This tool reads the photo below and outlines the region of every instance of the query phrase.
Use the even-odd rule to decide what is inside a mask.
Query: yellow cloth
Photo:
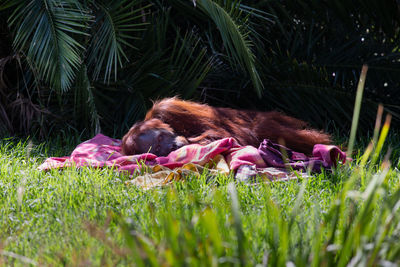
[[[200,176],[204,171],[204,169],[207,169],[211,175],[225,174],[226,175],[230,173],[229,167],[223,156],[219,154],[217,155],[210,161],[203,166],[196,164],[188,163],[179,168],[171,169],[158,165],[152,166],[149,172],[139,176],[132,180],[126,182],[127,185],[135,185],[140,187],[144,189],[150,189],[156,187],[165,186],[175,181],[179,181],[184,179],[185,177],[190,176],[200,177]]]

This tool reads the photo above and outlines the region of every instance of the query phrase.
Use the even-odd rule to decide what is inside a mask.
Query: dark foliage
[[[133,1],[121,0],[115,1],[5,0],[0,5],[0,132],[4,134],[46,136],[70,131],[89,136],[99,131],[119,137],[137,120],[142,119],[152,100],[179,94],[182,98],[202,100],[216,106],[263,110],[277,109],[309,122],[315,127],[341,129],[345,135],[350,127],[355,93],[362,64],[368,64],[369,68],[366,84],[360,127],[366,130],[372,127],[378,102],[384,103],[386,110],[394,114],[394,126],[400,116],[399,33],[400,11],[396,0],[340,1],[248,1],[244,2],[201,0],[146,1],[142,0]]]

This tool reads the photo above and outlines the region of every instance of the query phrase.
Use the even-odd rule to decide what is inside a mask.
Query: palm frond
[[[163,97],[178,94],[185,97],[192,97],[196,89],[209,72],[211,66],[212,58],[207,52],[201,36],[197,35],[195,29],[189,29],[181,32],[180,28],[175,28],[173,24],[169,21],[170,17],[168,11],[164,14],[154,14],[151,21],[153,25],[147,32],[141,43],[139,54],[141,55],[134,63],[129,65],[122,76],[127,88],[132,91],[141,92],[145,98]]]
[[[110,82],[112,73],[116,81],[118,73],[118,68],[123,66],[123,62],[128,62],[129,60],[124,50],[127,48],[135,49],[131,41],[139,38],[135,34],[145,30],[148,23],[143,20],[145,13],[144,11],[151,5],[141,5],[142,0],[133,1],[121,0],[119,1],[94,1],[95,18],[92,36],[88,50],[88,56],[87,58],[89,67],[93,69],[93,77],[96,81],[104,71],[104,82]]]
[[[200,10],[212,19],[219,31],[225,47],[228,53],[234,60],[237,64],[247,71],[252,81],[254,87],[258,95],[260,96],[263,89],[263,84],[260,78],[260,76],[256,67],[254,54],[251,49],[252,43],[249,38],[248,33],[245,27],[242,27],[236,23],[234,17],[240,17],[241,14],[239,1],[227,1],[231,3],[231,5],[225,8],[229,7],[228,11],[216,2],[211,0],[198,0],[196,3]]]
[[[96,134],[100,132],[100,117],[98,113],[94,95],[93,91],[94,87],[92,86],[88,77],[86,65],[82,65],[79,71],[73,91],[74,93],[74,111],[73,109],[75,119],[80,125],[79,129],[88,129],[89,133],[92,135]]]
[[[156,95],[159,97],[177,94],[187,98],[192,97],[199,84],[203,81],[210,69],[212,59],[207,57],[205,49],[200,47],[198,42],[192,33],[187,33],[183,36],[177,35],[173,47],[147,53],[140,59],[128,73],[126,81],[129,85],[128,88],[135,88],[135,91],[139,91],[143,93],[146,98],[152,98]]]
[[[21,3],[22,2],[24,1],[20,0],[4,0],[4,2],[3,0],[1,4],[0,2],[0,11],[2,11],[15,6]]]
[[[14,44],[15,49],[26,55],[34,65],[40,77],[50,84],[53,89],[64,91],[68,90],[71,86],[75,77],[75,73],[82,62],[81,54],[84,48],[77,40],[75,36],[84,35],[87,28],[86,22],[90,19],[90,16],[80,8],[79,1],[37,0],[19,1],[9,19],[9,24],[15,33]]]
[[[260,70],[265,85],[268,89],[265,93],[265,102],[269,104],[269,108],[278,108],[294,115],[310,121],[322,127],[330,120],[335,122],[336,127],[347,131],[350,124],[354,97],[361,67],[364,63],[370,66],[365,88],[365,96],[360,121],[362,128],[367,129],[373,126],[378,102],[398,106],[399,92],[399,52],[398,45],[400,36],[392,34],[393,29],[398,29],[399,13],[398,9],[393,7],[396,1],[390,0],[347,1],[343,0],[323,2],[286,0],[282,2],[272,1],[264,4],[264,10],[275,15],[275,23],[269,28],[269,38],[277,41],[268,44],[269,49],[261,52],[257,57],[262,62]],[[376,13],[386,13],[377,18],[374,9],[376,7]],[[388,29],[392,24],[392,30]],[[391,107],[391,111],[396,109]]]
[[[194,29],[185,31],[174,28],[169,19],[168,10],[166,14],[154,14],[149,17],[152,25],[146,33],[143,39],[139,44],[137,54],[133,61],[120,71],[117,82],[110,85],[97,84],[95,94],[99,101],[98,110],[106,128],[113,125],[119,125],[113,129],[115,136],[121,136],[136,121],[142,119],[151,105],[151,100],[168,96],[179,95],[184,98],[193,98],[199,85],[207,75],[212,65],[212,58],[208,55],[201,37],[196,34]],[[114,112],[109,111],[112,104]]]

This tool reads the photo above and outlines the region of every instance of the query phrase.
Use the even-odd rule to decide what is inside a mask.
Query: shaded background
[[[362,65],[369,65],[360,120],[361,133],[365,133],[373,127],[378,103],[383,103],[387,112],[393,113],[393,127],[398,127],[400,108],[399,2],[394,0],[334,1],[237,1],[185,0],[159,1],[111,1],[1,0],[0,6],[0,135],[34,136],[40,139],[71,132],[87,138],[98,132],[120,138],[135,121],[142,119],[152,100],[177,95],[185,99],[197,100],[216,106],[263,110],[276,109],[309,122],[313,126],[345,135],[349,132],[356,89]]]

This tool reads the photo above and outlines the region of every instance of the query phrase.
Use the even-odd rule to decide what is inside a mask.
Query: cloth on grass
[[[297,170],[309,170],[315,172],[321,172],[322,167],[329,170],[332,167],[336,167],[337,163],[339,162],[346,163],[346,154],[336,146],[318,144],[313,147],[313,157],[308,157],[302,153],[294,151],[281,145],[272,143],[270,140],[266,139],[260,144],[258,151],[265,162],[269,167],[282,168]]]
[[[314,157],[308,159],[304,154],[298,153],[279,145],[274,144],[267,140],[263,142],[258,150],[251,146],[240,146],[234,138],[221,139],[204,146],[197,144],[188,145],[173,151],[166,157],[159,157],[150,153],[126,156],[121,154],[121,141],[99,134],[93,138],[78,145],[70,155],[72,156],[48,158],[38,169],[43,170],[48,170],[53,168],[76,167],[90,166],[99,168],[106,167],[113,167],[120,171],[126,172],[130,174],[139,174],[143,168],[147,168],[145,173],[128,182],[147,189],[156,186],[161,186],[169,184],[173,181],[179,180],[190,174],[196,176],[202,173],[205,166],[210,171],[210,175],[216,175],[220,173],[227,174],[234,171],[236,179],[245,180],[257,176],[273,181],[280,180],[296,179],[298,174],[288,171],[288,168],[299,170],[304,170],[311,165],[320,167],[312,170],[318,170],[322,166],[326,168],[336,164],[337,157],[345,162],[344,153],[334,146],[317,145],[314,149]],[[288,156],[287,160],[282,160],[282,152]]]
[[[188,145],[171,152],[167,157],[158,157],[154,154],[148,153],[126,156],[121,154],[121,141],[99,134],[93,138],[78,145],[71,154],[71,156],[61,157],[52,157],[47,159],[39,168],[41,170],[48,170],[54,168],[61,168],[73,166],[78,167],[88,166],[97,167],[114,167],[121,171],[126,171],[132,174],[136,171],[141,169],[145,165],[160,165],[171,169],[185,165],[184,164],[191,163],[203,166],[208,163],[217,155],[221,154],[225,157],[230,170],[235,170],[242,165],[254,165],[259,168],[266,167],[265,163],[259,154],[256,148],[249,146],[240,146],[234,138],[224,138],[204,146],[197,144]]]
[[[214,177],[219,174],[223,174],[227,175],[230,171],[227,163],[222,155],[216,155],[205,167],[198,164],[188,163],[185,164],[181,167],[170,169],[166,167],[160,165],[156,165],[145,170],[144,173],[138,176],[134,179],[127,181],[126,184],[136,185],[145,189],[149,189],[155,187],[165,186],[171,184],[172,182],[184,180],[189,176],[193,177],[198,178],[206,171],[207,173],[207,177]]]

